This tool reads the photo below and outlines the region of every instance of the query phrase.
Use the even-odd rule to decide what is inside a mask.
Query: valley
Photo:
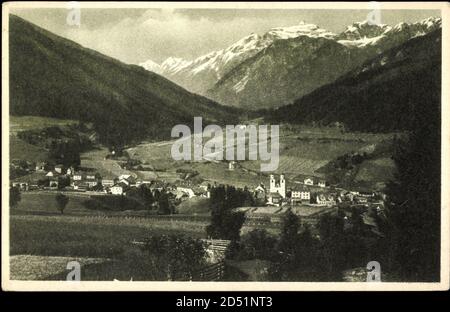
[[[367,22],[355,22],[337,34],[305,21],[293,26],[273,28],[260,35],[253,33],[230,45],[190,60],[173,56],[158,64],[150,59],[139,64],[128,64],[56,35],[18,16],[10,15],[10,54],[9,179],[10,205],[9,209],[11,274],[15,280],[65,280],[64,262],[75,258],[82,264],[85,280],[227,280],[267,280],[248,269],[256,262],[273,280],[290,281],[292,272],[295,280],[342,281],[344,269],[363,267],[372,256],[384,257],[390,232],[391,215],[401,211],[402,203],[415,200],[416,192],[422,194],[413,208],[434,205],[425,184],[411,194],[407,185],[421,182],[410,178],[409,161],[401,161],[403,155],[410,155],[411,161],[425,168],[438,164],[430,155],[422,156],[422,147],[440,146],[436,135],[441,121],[441,19],[437,17],[393,25],[372,25]],[[230,148],[237,154],[238,144],[229,142],[226,124],[242,130],[262,126],[279,126],[279,134],[259,140],[244,135],[245,159],[214,159],[214,155]],[[188,156],[207,142],[218,142],[219,149],[191,160],[175,160],[171,152],[179,129],[196,129],[195,118],[202,117],[203,125],[182,140],[190,142]],[[261,170],[264,160],[252,160],[249,149],[261,144],[276,158],[276,169],[268,171]],[[220,134],[211,139],[196,140],[208,125],[216,125]],[[218,275],[204,277],[212,264]],[[295,258],[290,271],[283,272],[285,264]],[[194,265],[190,261],[198,255],[202,255]]]

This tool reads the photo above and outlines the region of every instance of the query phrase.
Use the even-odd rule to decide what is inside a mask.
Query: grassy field
[[[63,216],[56,210],[55,194],[49,193],[23,193],[18,207],[11,209],[10,224],[10,235],[11,273],[13,277],[20,279],[64,279],[67,272],[63,269],[67,259],[79,259],[83,265],[84,279],[89,280],[110,280],[114,278],[129,280],[132,276],[136,279],[143,278],[158,278],[157,276],[149,277],[146,272],[136,271],[135,260],[136,247],[132,246],[131,241],[140,241],[152,235],[159,234],[182,234],[194,237],[204,237],[207,221],[201,220],[192,220],[123,215],[85,209],[82,203],[86,196],[68,194],[70,199]]]
[[[181,214],[209,214],[210,212],[210,201],[208,198],[198,197],[193,197],[193,198],[183,201],[177,208],[177,212]]]
[[[22,131],[43,129],[54,126],[65,126],[77,123],[77,121],[51,118],[34,116],[10,116],[9,121],[9,127],[10,133],[9,137],[10,141],[10,160],[20,160],[33,161],[35,162],[48,160],[48,151],[41,147],[30,144],[18,138],[17,133]]]
[[[100,264],[104,265],[110,261],[107,259],[100,258],[74,257],[55,257],[43,256],[21,255],[10,256],[11,267],[10,268],[12,280],[48,280],[57,279],[62,280],[67,274],[69,270],[67,270],[67,264],[72,261],[78,261],[83,269],[87,266],[94,264]],[[61,278],[52,278],[56,276],[61,276]]]
[[[288,179],[301,175],[307,175],[319,177],[327,177],[318,170],[338,157],[348,153],[361,152],[370,152],[377,148],[381,148],[394,137],[394,133],[380,134],[349,132],[343,132],[334,128],[318,128],[298,126],[280,125],[280,131],[279,166],[275,173],[284,173]],[[230,184],[237,186],[255,186],[262,182],[268,183],[268,174],[260,172],[261,161],[239,161],[240,167],[232,171],[228,171],[228,162],[196,162],[174,161],[171,157],[170,152],[171,144],[175,141],[165,141],[163,142],[143,143],[127,150],[132,157],[152,166],[158,170],[154,173],[160,178],[169,181],[175,181],[178,177],[175,171],[179,168],[193,169],[199,172],[201,177],[206,180],[219,183]],[[384,160],[375,159],[364,164],[360,175],[355,179],[363,179],[373,184],[387,180],[392,176],[392,163],[382,167],[377,163]]]
[[[45,149],[28,143],[20,139],[16,136],[10,134],[10,160],[23,160],[28,161],[32,160],[37,162],[42,161],[48,160],[48,151]]]
[[[64,261],[82,259],[82,263],[89,267],[82,269],[84,280],[111,280],[115,278],[128,280],[132,277],[139,279],[147,278],[151,268],[137,270],[137,262],[146,260],[141,256],[135,254],[140,252],[130,243],[135,240],[142,240],[156,234],[182,234],[194,237],[203,237],[204,227],[190,223],[188,228],[181,223],[173,222],[158,223],[150,220],[119,218],[105,218],[81,216],[26,216],[12,215],[10,223],[11,227],[10,250],[11,275],[20,278],[30,278],[47,280],[64,279],[65,275],[64,270]],[[35,261],[26,261],[31,255]],[[36,273],[36,266],[41,267]]]
[[[52,118],[35,116],[10,116],[9,122],[10,134],[14,135],[21,131],[41,129],[54,126],[64,126],[78,123],[78,121]]]
[[[198,237],[203,236],[205,224],[196,224],[178,221],[171,222],[150,220],[139,218],[109,217],[111,218],[79,216],[27,216],[12,215],[11,220],[11,255],[25,254],[47,256],[98,257],[114,257],[123,253],[133,240],[141,240],[154,233],[188,233],[193,236]]]

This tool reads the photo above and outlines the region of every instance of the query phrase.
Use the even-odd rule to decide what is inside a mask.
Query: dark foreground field
[[[36,279],[43,280],[64,279],[69,271],[66,267],[68,262],[75,260],[80,262],[82,269],[82,280],[111,280],[116,279],[123,280],[138,279],[156,280],[165,278],[162,272],[153,272],[145,263],[141,263],[142,258],[139,254],[139,250],[133,246],[132,241],[139,241],[156,234],[182,234],[193,237],[203,237],[207,223],[203,221],[189,221],[139,217],[96,215],[90,211],[83,208],[80,199],[72,196],[64,215],[58,214],[54,202],[54,196],[47,194],[29,194],[23,193],[21,202],[18,207],[11,210],[10,229],[11,279]]]

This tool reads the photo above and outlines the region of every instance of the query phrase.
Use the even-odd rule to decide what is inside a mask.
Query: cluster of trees
[[[58,189],[62,190],[63,189],[68,186],[70,186],[70,181],[71,183],[70,177],[66,176],[59,176],[58,179]],[[41,179],[40,178],[37,182],[37,185],[41,187],[49,187],[50,185],[50,179],[49,177],[45,177]]]
[[[398,274],[401,280],[415,282],[438,282],[440,278],[441,203],[440,199],[441,193],[441,138],[440,93],[433,93],[429,99],[416,109],[414,124],[414,129],[408,138],[397,139],[394,159],[398,170],[394,180],[388,186],[387,194],[389,204],[387,208],[387,215],[389,223],[386,229],[387,236],[385,240],[383,252],[389,266],[389,270]]]
[[[342,281],[342,271],[349,268],[365,266],[374,255],[371,248],[370,240],[365,239],[368,237],[359,212],[355,210],[350,219],[350,226],[346,226],[342,214],[322,216],[318,224],[319,233],[313,236],[312,229],[308,225],[302,226],[299,217],[289,210],[283,217],[280,237],[270,235],[265,229],[256,229],[244,235],[241,239],[235,257],[241,260],[258,259],[271,261],[271,265],[269,269],[269,279],[276,281]]]
[[[21,200],[21,193],[19,188],[17,187],[10,187],[9,202],[10,200],[10,207],[13,208],[17,207],[17,206]]]
[[[127,196],[130,197],[134,198],[140,201],[147,210],[151,210],[155,201],[155,197],[154,197],[152,192],[149,188],[144,185],[135,188],[131,188],[131,189],[127,191]]]
[[[219,185],[219,186],[214,187],[210,190],[211,194],[210,198],[211,206],[211,223],[206,229],[208,237],[238,241],[240,236],[240,230],[245,220],[245,214],[242,212],[234,212],[233,209],[242,206],[250,206],[254,205],[254,200],[252,194],[246,189],[238,189],[232,186]]]
[[[10,163],[10,179],[12,180],[18,177],[28,174],[35,169],[35,163],[30,161],[20,160],[11,160]]]
[[[195,279],[198,273],[206,264],[205,259],[206,253],[204,245],[201,240],[181,235],[155,235],[147,239],[142,247],[143,256],[139,256],[137,260],[134,262],[135,266],[140,267],[140,270],[150,274],[149,279],[154,280],[188,280]]]
[[[175,212],[175,208],[171,198],[171,194],[164,190],[155,190],[153,194],[151,189],[144,185],[127,190],[126,196],[106,195],[91,196],[90,198],[84,202],[85,207],[89,209],[98,210],[125,211],[123,210],[154,210],[155,213],[164,215],[168,214],[172,214]],[[101,187],[101,185],[97,187]]]
[[[364,153],[350,153],[337,157],[335,161],[333,161],[333,164],[335,168],[340,169],[352,169],[357,165],[361,164],[364,160],[368,159],[368,156],[366,152],[362,152]]]
[[[156,190],[154,195],[155,199],[155,200],[158,204],[157,206],[157,210],[158,214],[166,215],[167,214],[172,214],[175,212],[175,208],[172,201],[171,200],[171,194],[164,190],[160,191]]]
[[[80,154],[82,150],[80,145],[73,141],[61,141],[53,140],[49,148],[49,154],[51,161],[57,164],[61,164],[67,167],[73,166],[76,167],[80,166],[81,161]]]

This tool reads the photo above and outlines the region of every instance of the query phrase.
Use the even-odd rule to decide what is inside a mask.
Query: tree
[[[299,217],[289,210],[283,217],[280,239],[278,245],[277,255],[269,269],[269,276],[271,280],[290,281],[309,281],[313,280],[318,281],[326,280],[323,275],[324,275],[323,261],[321,260],[320,245],[319,240],[312,235],[309,225],[300,226],[300,222]]]
[[[343,216],[339,215],[322,215],[319,221],[319,228],[321,244],[321,251],[325,277],[329,280],[340,280],[341,278],[342,271],[345,267],[346,262],[345,261],[344,251],[345,239]]]
[[[69,197],[61,193],[58,193],[55,198],[57,205],[58,210],[63,214],[66,207],[69,201]]]
[[[231,210],[239,205],[239,194],[234,187],[226,187],[222,185],[211,189],[211,195],[210,199],[211,205],[211,223],[207,226],[206,231],[208,236],[214,238],[225,239],[234,241],[238,241],[240,237],[240,230],[245,221],[245,214],[242,212],[234,212]]]
[[[300,221],[298,216],[296,215],[289,209],[283,217],[281,227],[281,231],[279,245],[279,251],[291,254],[294,252],[298,239],[298,233],[300,226]]]
[[[60,142],[60,141],[53,140],[50,145],[49,150],[49,154],[52,160],[56,163],[63,164],[66,168],[71,166],[78,167],[81,162],[80,154],[81,148],[79,142],[73,140],[69,141]]]
[[[241,259],[254,259],[271,260],[274,256],[275,250],[275,246],[277,242],[276,238],[268,233],[265,229],[255,229],[245,234],[241,239],[241,250],[239,254]]]
[[[394,180],[388,185],[387,192],[388,197],[387,216],[390,227],[389,235],[390,241],[390,248],[386,250],[392,271],[399,274],[401,279],[405,281],[424,282],[432,282],[439,281],[440,273],[440,213],[441,209],[440,196],[441,157],[440,150],[441,143],[440,134],[440,119],[439,94],[435,94],[436,99],[431,98],[427,104],[416,107],[414,131],[410,135],[408,139],[399,139],[395,142],[396,150],[394,154],[394,160],[398,169]]]
[[[161,191],[158,201],[158,213],[161,214],[171,214],[172,210],[170,205],[169,198],[167,193],[163,191],[162,193]]]
[[[17,187],[11,187],[10,190],[10,207],[15,208],[21,200],[21,193],[19,188]]]
[[[63,189],[68,186],[70,186],[70,181],[71,181],[69,176],[59,176],[58,179],[58,189]]]
[[[127,196],[129,197],[133,197],[140,201],[145,207],[145,208],[149,210],[152,209],[152,206],[155,201],[155,199],[151,191],[147,186],[143,185],[140,185],[142,186],[136,188],[132,188],[127,192]],[[166,202],[165,202],[161,204],[164,206],[167,206]],[[161,209],[166,211],[168,210],[164,207]],[[162,200],[166,201],[166,198]],[[158,201],[159,203],[159,199],[158,197]]]
[[[199,278],[195,276],[205,265],[205,259],[206,253],[203,243],[200,239],[196,239],[180,235],[157,235],[149,238],[145,243],[143,249],[147,254],[146,260],[150,270],[164,273],[162,279],[173,280],[187,280],[191,278]]]

